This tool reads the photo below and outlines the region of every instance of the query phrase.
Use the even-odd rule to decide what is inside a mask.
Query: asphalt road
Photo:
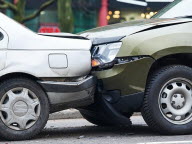
[[[108,144],[188,144],[192,143],[192,135],[178,136],[162,136],[156,133],[155,133],[148,127],[140,116],[135,116],[132,118],[133,126],[131,129],[125,128],[116,128],[98,127],[91,124],[85,120],[83,119],[60,120],[53,121],[53,120],[49,121],[45,129],[35,138],[33,140],[16,142],[7,142],[0,140],[0,144],[53,144]]]

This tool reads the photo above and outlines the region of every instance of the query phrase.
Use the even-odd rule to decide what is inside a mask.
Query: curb
[[[74,109],[69,109],[67,110],[66,110],[54,113],[49,115],[49,120],[53,120],[66,119],[78,119],[83,118],[81,114],[80,114],[78,110]],[[134,113],[134,116],[138,116],[142,114],[139,113]]]
[[[79,112],[78,110],[74,109],[69,109],[67,110],[66,110],[54,113],[49,115],[49,120],[53,120],[64,119],[77,119],[82,118],[82,116]]]

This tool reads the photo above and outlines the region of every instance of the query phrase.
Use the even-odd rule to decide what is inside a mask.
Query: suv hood
[[[97,28],[80,33],[80,35],[85,37],[91,39],[93,44],[98,44],[110,42],[117,41],[121,40],[123,37],[130,35],[146,30],[151,30],[151,28],[156,29],[154,28],[159,28],[159,26],[164,27],[172,25],[184,23],[188,22],[192,22],[192,19],[184,18],[174,18],[170,19],[155,19],[143,20],[139,20],[128,22],[121,23],[107,26],[103,27]]]

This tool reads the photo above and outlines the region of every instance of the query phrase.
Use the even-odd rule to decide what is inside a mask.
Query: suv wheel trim
[[[22,87],[18,87],[10,90],[6,92],[0,101],[0,117],[4,124],[8,127],[14,130],[20,131],[28,129],[34,125],[38,119],[39,118],[41,109],[39,100],[38,98],[33,92],[26,88]]]
[[[161,112],[165,119],[174,124],[180,125],[185,124],[191,121],[192,119],[192,84],[189,80],[182,78],[174,78],[166,83],[162,88],[160,92],[159,99],[159,107]]]

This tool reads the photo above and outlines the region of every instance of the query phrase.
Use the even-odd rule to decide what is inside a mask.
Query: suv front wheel
[[[180,65],[174,65],[172,66],[168,66],[161,69],[154,73],[151,78],[148,82],[146,89],[144,101],[142,110],[142,114],[147,124],[155,130],[163,134],[186,134],[191,133],[192,127],[192,68],[186,66]]]

